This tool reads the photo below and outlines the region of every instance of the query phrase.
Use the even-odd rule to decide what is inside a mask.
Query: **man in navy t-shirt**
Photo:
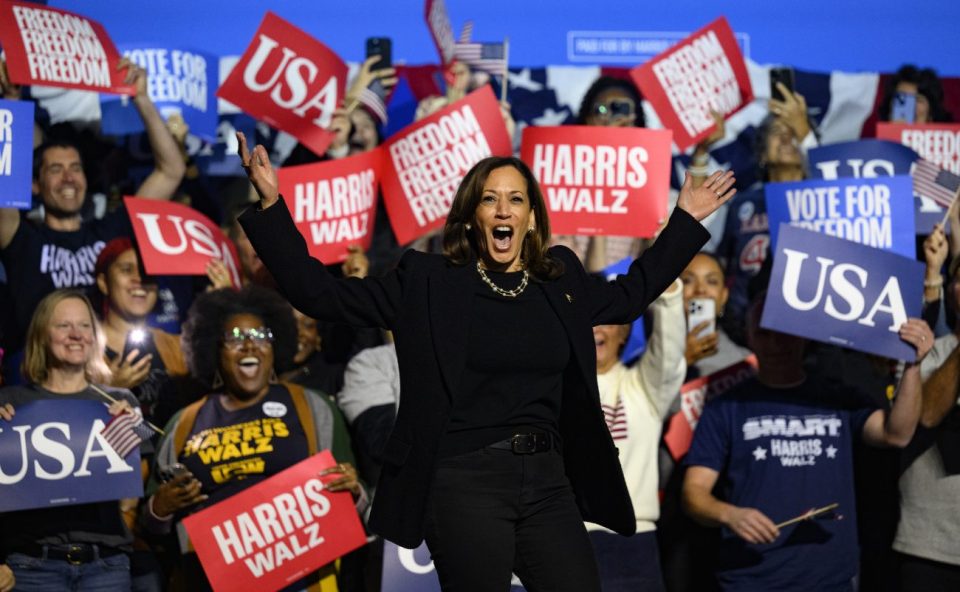
[[[891,409],[863,408],[849,402],[849,395],[806,376],[803,366],[804,339],[760,328],[764,293],[753,299],[747,315],[747,336],[759,364],[757,378],[706,405],[685,462],[688,466],[683,489],[684,506],[693,518],[707,525],[723,526],[717,573],[718,581],[724,590],[787,590],[852,591],[858,562],[852,452],[855,439],[861,438],[870,445],[904,447],[912,437],[920,414],[921,388],[919,362],[932,346],[933,334],[923,320],[909,318],[898,331],[902,339],[917,348],[917,363],[907,365]],[[781,524],[808,511],[837,503],[837,509],[790,525]],[[712,494],[716,483],[721,484],[721,499]]]

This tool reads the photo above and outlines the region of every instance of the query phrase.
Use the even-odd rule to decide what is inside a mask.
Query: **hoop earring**
[[[269,384],[277,384],[280,382],[275,369],[274,367],[271,371],[271,375],[268,381]]]
[[[219,389],[223,387],[224,383],[218,369],[215,373],[211,386],[211,390],[215,390]]]

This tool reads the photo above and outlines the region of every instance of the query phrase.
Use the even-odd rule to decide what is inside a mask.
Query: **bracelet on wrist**
[[[937,288],[942,286],[944,282],[942,276],[936,278],[932,280],[924,280],[924,288]]]
[[[709,170],[707,166],[703,165],[704,166],[692,166],[688,168],[689,175],[696,177],[707,177],[709,173]]]
[[[703,166],[707,165],[710,159],[709,153],[702,154],[698,154],[693,156],[692,161],[693,166]]]

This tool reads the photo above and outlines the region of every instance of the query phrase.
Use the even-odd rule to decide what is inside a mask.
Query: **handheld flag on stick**
[[[152,437],[155,432],[143,419],[138,413],[130,411],[121,413],[113,417],[106,425],[101,433],[105,440],[117,453],[121,458],[125,458],[144,441]]]

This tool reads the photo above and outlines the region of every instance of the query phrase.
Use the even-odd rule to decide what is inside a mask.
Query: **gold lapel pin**
[[[569,293],[565,293],[564,295],[568,302],[572,304],[573,302],[573,298]]]

